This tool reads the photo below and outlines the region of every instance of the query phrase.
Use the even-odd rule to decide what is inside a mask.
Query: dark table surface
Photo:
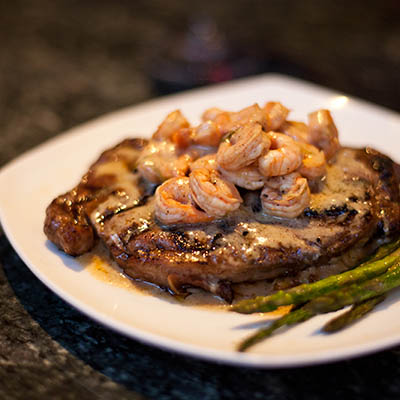
[[[400,7],[398,1],[321,2],[317,0],[260,2],[255,1],[219,2],[206,1],[197,6],[176,0],[160,1],[26,1],[0,2],[0,166],[20,154],[71,127],[107,112],[140,102],[177,87],[161,78],[157,66],[160,60],[177,60],[168,46],[176,46],[184,28],[201,18],[216,24],[236,54],[251,61],[253,72],[279,72],[294,75],[371,101],[400,112]],[[147,346],[104,328],[72,308],[38,281],[13,250],[4,234],[0,233],[0,399],[135,399],[146,398],[169,399],[320,399],[350,398],[355,399],[400,399],[400,346],[361,358],[312,367],[275,370],[251,369],[209,363]],[[190,76],[185,83],[189,86],[196,77]],[[244,67],[238,74],[249,73]]]

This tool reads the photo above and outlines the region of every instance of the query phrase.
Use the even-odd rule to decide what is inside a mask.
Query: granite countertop
[[[139,1],[132,5],[128,0],[75,2],[64,0],[28,2],[17,0],[0,4],[0,167],[22,153],[69,128],[95,117],[160,95],[160,85],[155,84],[154,66],[161,55],[195,13],[214,21],[233,46],[252,60],[257,71],[288,73],[363,98],[400,112],[400,7],[396,1],[370,2],[320,2],[316,0],[271,2],[202,2],[202,7],[187,7],[177,0],[166,3],[155,0]],[[201,361],[141,344],[99,325],[70,306],[44,286],[29,270],[14,251],[4,234],[0,230],[0,399],[140,399],[144,398],[171,399],[334,399],[341,398],[364,399],[400,399],[400,346],[356,359],[312,367],[272,370],[242,368]]]

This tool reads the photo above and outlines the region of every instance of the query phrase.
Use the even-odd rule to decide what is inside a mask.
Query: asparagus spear
[[[280,328],[286,325],[291,325],[305,321],[315,315],[312,311],[307,310],[303,307],[291,312],[274,321],[271,325],[266,328],[261,329],[240,343],[238,347],[238,351],[242,352],[246,350],[250,347],[260,342],[271,335],[275,331]]]
[[[269,327],[259,330],[239,344],[238,351],[242,352],[270,336],[274,332],[281,327],[296,324],[305,321],[318,314],[325,313],[338,310],[348,305],[356,303],[362,303],[365,307],[355,307],[353,312],[347,317],[342,316],[350,313],[345,313],[335,320],[343,320],[339,322],[331,321],[332,328],[328,326],[328,330],[332,333],[337,326],[342,327],[346,326],[372,309],[374,305],[379,304],[383,299],[386,292],[400,285],[400,260],[386,272],[380,276],[363,282],[359,284],[354,284],[337,290],[326,295],[317,297],[300,308],[285,315],[272,323]]]
[[[380,304],[385,298],[385,295],[381,295],[360,303],[354,304],[351,309],[342,314],[326,323],[321,330],[327,333],[333,333],[343,329],[349,326],[361,318],[366,314],[374,309],[376,305]]]
[[[385,293],[394,288],[400,285],[400,261],[398,260],[396,264],[391,267],[387,272],[379,276],[361,283],[356,283],[336,291],[314,298],[303,307],[313,313],[325,313],[337,310],[352,304],[361,302]]]
[[[269,296],[259,296],[253,299],[244,300],[231,307],[231,310],[241,313],[248,314],[256,312],[267,312],[272,311],[281,306],[293,304],[296,305],[305,303],[309,300],[345,286],[357,282],[361,282],[370,279],[383,273],[400,258],[400,239],[395,242],[381,247],[377,254],[373,257],[374,261],[368,261],[353,269],[338,275],[334,275],[311,284],[303,284],[285,291],[281,290]],[[397,249],[387,255],[387,252],[392,251],[394,247]],[[375,260],[378,255],[381,259]]]
[[[367,263],[381,259],[385,257],[391,253],[399,247],[400,247],[400,238],[396,240],[386,244],[379,247],[373,255],[366,260],[364,264]]]
[[[329,293],[329,294],[316,297],[302,307],[289,313],[275,321],[267,328],[261,329],[238,345],[238,351],[244,351],[268,337],[274,332],[281,327],[291,325],[305,321],[318,314],[338,310],[350,304],[354,304],[351,310],[345,313],[326,324],[323,330],[327,332],[334,332],[347,326],[364,315],[371,310],[385,298],[384,293],[400,285],[400,258],[390,258],[390,262],[386,266],[386,272],[379,276],[368,280],[340,288]],[[395,242],[399,246],[399,240],[381,248],[372,259],[374,262],[380,257],[384,257],[391,250],[395,249]]]

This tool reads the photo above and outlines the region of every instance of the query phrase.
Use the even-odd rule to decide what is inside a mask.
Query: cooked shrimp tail
[[[281,133],[269,132],[268,134],[271,141],[271,146],[269,151],[265,152],[264,155],[259,158],[258,163],[260,172],[266,177],[271,177],[285,175],[296,170],[301,164],[303,156],[299,147],[295,141],[290,137]]]
[[[242,202],[242,198],[234,185],[223,178],[217,171],[204,168],[200,168],[191,172],[189,176],[189,182],[191,191],[193,198],[197,205],[209,215],[218,217],[222,217],[229,212],[236,210]]]
[[[237,186],[250,190],[254,190],[261,189],[264,185],[265,178],[259,171],[256,165],[251,165],[236,171],[229,171],[224,169],[220,167],[218,169],[221,173],[223,177]]]
[[[271,178],[266,181],[265,186],[261,193],[261,202],[264,212],[273,216],[289,218],[294,218],[299,216],[309,204],[310,200],[310,192],[307,179],[302,177],[299,173],[295,172],[284,176]]]
[[[338,136],[338,131],[332,117],[330,111],[322,109],[311,113],[310,113],[308,117],[309,121],[309,128],[311,140],[311,143],[323,151],[328,161],[333,158],[336,153],[340,147]]]
[[[216,159],[216,154],[209,154],[198,159],[190,164],[190,170],[193,171],[197,169],[206,169],[217,170],[218,165]]]
[[[153,135],[152,139],[157,140],[170,140],[173,134],[180,129],[189,127],[189,123],[183,115],[180,110],[175,110],[169,114],[159,126],[157,130]]]
[[[229,139],[220,145],[217,154],[217,163],[223,168],[231,171],[238,170],[251,164],[258,158],[269,144],[264,138],[261,125],[252,121],[244,126],[239,128],[231,135]]]
[[[265,118],[263,126],[266,131],[275,131],[279,129],[285,121],[289,113],[289,109],[285,107],[279,102],[268,102],[264,107]]]
[[[197,223],[207,222],[213,219],[210,215],[208,215],[203,211],[198,209],[192,198],[189,185],[189,177],[176,177],[168,180],[158,187],[155,193],[155,216],[162,224]]]
[[[320,150],[314,146],[306,143],[297,143],[303,154],[303,160],[301,165],[298,171],[303,177],[313,180],[320,178],[325,174],[326,170],[326,161],[324,152]]]

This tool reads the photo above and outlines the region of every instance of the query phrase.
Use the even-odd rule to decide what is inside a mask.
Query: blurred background
[[[291,0],[204,0],[200,2],[148,0],[0,0],[0,167],[26,150],[72,127],[108,112],[172,92],[255,74],[274,72],[291,75],[400,111],[400,2],[396,0],[355,0],[351,1]],[[0,398],[103,399],[143,399],[141,395],[161,399],[193,398],[324,399],[350,398],[355,399],[400,398],[400,347],[359,359],[323,366],[276,371],[243,369],[202,362],[140,344],[98,325],[75,310],[42,285],[24,265],[0,230]]]
[[[400,111],[400,3],[396,0],[370,1],[271,0],[203,1],[199,2],[148,0],[131,1],[127,0],[15,0],[11,2],[0,1],[0,166],[23,151],[70,127],[110,111],[170,92],[257,73],[278,72],[296,76]]]

